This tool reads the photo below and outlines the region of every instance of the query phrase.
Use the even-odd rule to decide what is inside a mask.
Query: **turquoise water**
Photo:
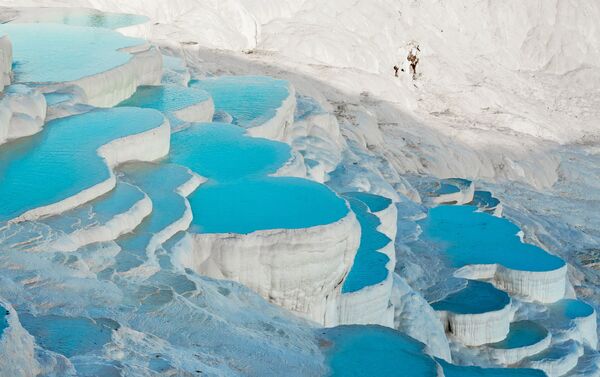
[[[460,188],[455,185],[441,182],[439,188],[434,192],[438,195],[441,195],[457,193],[460,192]]]
[[[50,106],[59,104],[71,100],[73,97],[73,95],[69,93],[51,92],[53,93],[44,93],[44,96],[46,100],[47,105]]]
[[[344,201],[324,185],[304,179],[289,177],[260,177],[228,183],[205,183],[188,198],[194,213],[193,231],[204,233],[235,233],[246,234],[257,230],[278,229],[296,229],[332,223],[344,217],[348,211]]]
[[[533,345],[545,339],[549,332],[544,327],[533,321],[524,320],[524,321],[511,322],[509,332],[506,339],[500,342],[494,343],[489,345],[490,347],[500,349],[511,349],[524,347]]]
[[[500,203],[498,199],[492,196],[491,192],[485,191],[475,191],[472,204],[482,209],[493,209],[497,207]]]
[[[58,202],[106,180],[110,177],[110,172],[104,161],[97,154],[97,148],[119,138],[148,131],[161,125],[164,119],[161,113],[154,110],[133,108],[116,108],[114,109],[99,109],[83,114],[55,120],[48,123],[41,132],[31,137],[2,145],[0,149],[0,197],[12,199],[0,201],[0,223],[16,217],[29,210]]]
[[[91,27],[98,27],[102,28],[113,29],[140,24],[146,22],[148,18],[140,15],[116,13],[102,12],[90,9],[74,8],[40,8],[28,11],[20,10],[25,13],[12,22],[19,23],[56,23],[74,26]]]
[[[239,180],[251,176],[263,175],[273,173],[290,158],[290,147],[286,144],[259,138],[251,138],[245,135],[243,128],[223,123],[206,123],[204,124],[196,124],[182,131],[172,135],[171,144],[171,161],[188,167],[204,177],[222,182]]]
[[[0,24],[0,33],[4,32],[9,35],[13,48],[13,70],[16,83],[50,83],[72,81],[112,69],[129,61],[132,56],[127,53],[116,50],[145,43],[141,40],[127,37],[108,29],[71,26],[58,24],[30,23],[28,24]]]
[[[513,368],[483,368],[475,366],[460,366],[448,363],[442,360],[437,360],[443,368],[443,370],[445,377],[546,377],[546,375],[543,371],[535,369]]]
[[[447,311],[459,314],[478,314],[501,310],[510,303],[510,298],[508,294],[502,291],[497,289],[491,284],[484,282],[469,280],[466,287],[456,292],[452,293],[443,299],[431,304],[434,310],[439,311]]]
[[[452,266],[457,268],[473,264],[492,264],[497,263],[514,270],[535,271],[549,271],[564,267],[564,261],[531,244],[522,243],[517,235],[519,228],[506,219],[496,217],[486,213],[476,211],[478,207],[472,206],[448,206],[444,205],[430,209],[428,217],[418,222],[423,231],[422,238],[432,241],[441,245]]]
[[[210,99],[208,93],[202,90],[172,85],[162,85],[160,86],[144,86],[138,87],[135,93],[129,98],[120,103],[118,106],[127,106],[156,109],[166,115],[171,122],[172,127],[182,122],[175,117],[174,112],[200,103]]]
[[[36,317],[26,313],[22,313],[19,317],[24,328],[32,335],[36,338],[36,342],[42,347],[49,350],[63,355],[69,358],[74,356],[86,354],[94,351],[99,352],[105,344],[111,341],[113,330],[117,330],[119,326],[116,322],[108,319],[98,319],[94,320],[81,317],[65,317],[52,315]]]
[[[349,192],[344,194],[344,196],[354,198],[364,203],[372,213],[379,212],[387,208],[392,204],[392,200],[388,198],[382,196],[369,193],[361,192]]]
[[[144,198],[144,194],[136,187],[126,183],[121,182],[117,182],[116,187],[108,193],[92,201],[88,204],[63,213],[59,215],[47,218],[42,221],[56,229],[60,229],[69,233],[78,229],[104,224],[118,215],[126,212],[136,203]]]
[[[433,359],[423,352],[424,345],[397,331],[382,326],[355,326],[343,326],[322,330],[322,334],[332,343],[325,351],[327,362],[330,368],[329,376],[336,377],[415,376],[437,376],[437,366]]]
[[[582,301],[574,299],[563,299],[549,306],[552,313],[564,318],[568,319],[572,319],[584,317],[588,317],[594,313],[594,309],[588,304]]]
[[[217,111],[223,111],[233,116],[233,123],[246,128],[257,126],[274,117],[276,111],[290,94],[287,81],[261,76],[220,76],[222,77],[199,80],[192,80],[189,85],[194,88],[199,88],[208,92],[213,99]]]
[[[344,201],[326,186],[304,179],[288,177],[270,177],[265,175],[274,172],[288,160],[290,155],[290,147],[286,144],[265,139],[247,137],[242,128],[229,124],[212,123],[208,124],[196,124],[173,135],[171,141],[170,161],[187,167],[210,180],[204,184],[189,197],[190,204],[195,215],[192,230],[203,233],[237,233],[246,234],[257,230],[278,229],[283,228],[290,229],[303,228],[335,222],[345,216],[348,211]]]
[[[377,284],[385,280],[389,272],[385,265],[390,261],[388,256],[378,251],[392,241],[376,229],[381,223],[377,216],[369,212],[369,209],[366,204],[354,198],[349,198],[348,201],[361,226],[361,236],[359,249],[358,249],[352,266],[346,278],[342,287],[342,293],[349,293],[358,291],[365,287]]]
[[[119,171],[125,175],[121,178],[138,187],[147,194],[152,202],[153,209],[151,213],[137,229],[135,233],[126,235],[118,239],[117,242],[123,251],[117,256],[116,271],[125,271],[138,266],[148,259],[146,250],[153,235],[163,230],[168,226],[181,219],[186,209],[185,199],[174,190],[191,179],[191,174],[187,168],[172,164],[129,163],[120,167]]]
[[[1,338],[4,331],[8,326],[8,322],[7,318],[9,313],[8,312],[4,307],[0,306],[0,338]]]

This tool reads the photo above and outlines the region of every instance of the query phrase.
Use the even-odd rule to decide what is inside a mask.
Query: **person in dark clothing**
[[[395,72],[395,77],[398,77],[399,67],[396,65],[393,67]]]

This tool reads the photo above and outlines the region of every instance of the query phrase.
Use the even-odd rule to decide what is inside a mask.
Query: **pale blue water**
[[[392,204],[392,200],[388,198],[382,196],[369,193],[361,192],[349,192],[344,194],[344,196],[354,198],[361,201],[368,207],[370,211],[374,213],[379,212],[387,208]]]
[[[575,299],[563,299],[549,306],[551,311],[551,312],[561,317],[568,319],[572,319],[589,316],[593,314],[594,310],[590,305],[582,301]]]
[[[125,271],[138,266],[147,260],[146,250],[152,236],[182,218],[186,208],[185,199],[174,190],[191,179],[191,174],[187,168],[172,164],[130,163],[118,168],[125,175],[121,178],[138,187],[147,194],[152,202],[153,208],[152,212],[136,230],[133,234],[129,234],[119,238],[117,242],[123,251],[117,256],[116,271]]]
[[[274,117],[276,111],[290,94],[287,81],[261,76],[220,76],[222,77],[199,80],[192,80],[189,85],[194,88],[199,88],[207,91],[213,99],[216,110],[224,111],[233,117],[233,123],[246,128],[257,126]]]
[[[2,336],[4,331],[8,326],[8,324],[7,317],[9,313],[8,312],[4,307],[0,306],[0,339]]]
[[[14,22],[19,23],[23,22],[30,23],[56,23],[74,26],[91,27],[98,27],[110,29],[115,29],[140,24],[146,22],[148,18],[140,15],[105,12],[90,9],[74,8],[41,8],[30,12],[26,12],[24,19],[18,18]]]
[[[557,269],[564,266],[564,261],[531,244],[522,243],[517,235],[519,228],[504,218],[499,218],[483,212],[477,212],[475,206],[450,206],[444,205],[430,209],[428,217],[418,222],[424,232],[421,237],[439,244],[452,266],[457,268],[472,264],[489,264],[498,263],[510,269],[530,271],[548,271]]]
[[[96,225],[103,224],[112,219],[117,215],[127,212],[133,205],[144,198],[144,194],[136,187],[126,183],[121,182],[117,182],[116,187],[108,193],[92,201],[88,204],[76,208],[58,215],[41,220],[55,229],[59,229],[69,233],[75,230]]]
[[[543,371],[536,369],[514,368],[483,368],[475,366],[460,366],[448,363],[443,360],[437,359],[437,360],[443,368],[444,376],[447,377],[546,377],[546,375]]]
[[[447,178],[442,180],[444,183],[456,186],[461,189],[463,189],[467,188],[471,185],[472,181],[467,179],[461,178]]]
[[[116,108],[112,109],[99,109],[83,114],[55,120],[45,125],[43,131],[31,137],[2,145],[0,149],[0,197],[12,199],[0,201],[0,223],[11,219],[31,209],[55,203],[74,195],[109,178],[110,172],[104,161],[97,154],[97,148],[111,141],[126,136],[148,131],[161,125],[164,118],[160,112],[148,109],[128,108]]]
[[[456,292],[450,294],[442,300],[435,302],[431,304],[434,310],[439,311],[447,311],[459,314],[478,314],[501,310],[510,303],[510,298],[508,294],[495,288],[492,284],[484,282],[469,280],[466,287]]]
[[[361,227],[361,236],[359,249],[358,249],[352,266],[346,278],[342,287],[342,293],[349,293],[358,291],[365,287],[377,284],[385,280],[389,272],[385,265],[390,261],[388,256],[378,251],[392,241],[385,235],[376,229],[381,223],[378,217],[369,212],[367,205],[357,199],[350,197],[348,200],[353,211],[356,215]],[[374,198],[362,195],[360,196],[370,199]]]
[[[294,116],[294,120],[297,121],[302,120],[309,116],[326,113],[315,99],[297,94],[296,97],[296,107]]]
[[[460,189],[456,185],[442,182],[439,187],[435,192],[438,195],[451,194],[460,192]]]
[[[73,97],[73,95],[69,93],[51,92],[53,93],[44,93],[44,96],[46,100],[47,105],[50,106],[55,105],[71,100]]]
[[[116,32],[107,29],[70,26],[58,24],[44,23],[31,23],[27,24],[0,24],[0,33],[5,32],[11,40],[13,48],[13,70],[16,83],[48,83],[72,81],[106,71],[126,63],[130,60],[131,55],[117,50],[123,48],[143,44],[142,40],[126,37]]]
[[[235,233],[246,234],[257,230],[278,229],[296,229],[332,223],[344,217],[348,211],[344,201],[324,185],[304,179],[289,177],[260,177],[225,183],[208,182],[204,184],[189,197],[194,216],[192,231],[204,233]]]
[[[397,331],[385,327],[368,325],[364,326],[342,326],[322,330],[321,334],[333,343],[324,350],[326,356],[326,360],[330,368],[329,376],[338,377],[413,376],[437,376],[437,368],[434,360],[423,352],[424,345]]]
[[[511,349],[529,346],[540,342],[548,335],[548,331],[544,327],[537,323],[532,321],[524,320],[524,321],[511,322],[509,332],[506,338],[500,342],[489,344],[490,347],[500,349]]]
[[[166,115],[169,119],[173,127],[182,122],[175,117],[174,112],[211,99],[208,93],[202,90],[173,85],[162,85],[160,86],[144,86],[138,87],[135,93],[129,98],[120,103],[118,106],[127,106],[156,109]]]
[[[202,124],[196,124],[180,132],[173,134],[171,140],[171,161],[188,167],[204,177],[222,182],[239,180],[251,176],[263,175],[273,173],[290,158],[290,148],[287,144],[260,138],[250,138],[244,134],[244,129],[233,125],[222,123],[206,123]]]
[[[44,348],[63,355],[69,358],[74,356],[86,354],[92,352],[100,352],[103,346],[107,343],[111,341],[113,331],[118,329],[119,325],[114,321],[107,319],[98,319],[94,320],[81,317],[65,317],[53,315],[36,317],[26,313],[22,313],[19,317],[23,326],[29,333],[35,337],[37,344]]]

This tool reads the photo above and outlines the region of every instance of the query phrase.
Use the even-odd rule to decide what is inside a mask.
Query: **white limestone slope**
[[[291,127],[294,122],[294,114],[296,107],[296,102],[295,89],[292,84],[288,83],[287,92],[287,96],[276,110],[274,116],[262,124],[252,127],[246,129],[249,136],[260,138],[264,138],[286,142],[288,142],[290,137]]]
[[[555,270],[547,271],[527,271],[510,269],[498,264],[490,264],[488,265],[467,265],[455,271],[454,276],[474,280],[489,280],[498,288],[515,295],[526,301],[536,301],[544,303],[553,303],[565,297],[567,281],[567,264]]]
[[[16,312],[10,304],[0,298],[0,306],[8,313],[7,316],[8,327],[4,329],[0,338],[0,355],[3,355],[0,359],[0,375],[4,376],[19,377],[34,377],[39,375],[43,371],[35,355],[35,342],[33,337],[21,325]]]
[[[486,352],[494,363],[505,366],[514,365],[526,358],[540,353],[547,349],[550,345],[552,338],[551,333],[548,333],[545,338],[538,342],[531,345],[514,348],[500,348],[486,347],[484,352]]]
[[[11,222],[17,222],[37,219],[39,217],[58,214],[74,208],[80,205],[98,197],[114,188],[116,184],[116,179],[112,170],[113,168],[122,163],[130,161],[154,161],[168,154],[170,146],[170,127],[168,122],[165,118],[163,123],[157,127],[144,132],[124,137],[114,140],[109,143],[104,145],[97,150],[98,155],[104,159],[110,170],[110,177],[106,180],[91,187],[85,189],[70,197],[55,203],[33,209],[26,212],[11,220]]]
[[[10,76],[12,68],[12,45],[8,36],[4,35],[0,35],[0,92],[2,91],[4,86],[10,84],[11,80]]]
[[[469,314],[455,313],[448,311],[438,311],[437,313],[447,332],[455,339],[461,343],[468,346],[477,346],[489,343],[498,342],[506,338],[514,314],[510,302],[506,306],[498,310],[475,314]]]
[[[335,300],[331,300],[341,288],[341,283],[352,264],[360,240],[360,226],[353,212],[349,211],[347,215],[334,223],[306,228],[296,229],[278,229],[257,231],[247,234],[222,233],[212,234],[192,234],[192,248],[184,249],[178,257],[182,265],[191,268],[201,274],[240,282],[274,303],[290,310],[301,316],[323,324],[332,321],[326,316],[330,305],[336,305]]]
[[[76,94],[80,96],[77,102],[98,107],[111,107],[130,97],[140,85],[156,85],[160,83],[162,75],[162,56],[156,48],[147,43],[141,45],[123,49],[123,51],[129,52],[132,56],[127,62],[110,70],[76,80],[43,86],[43,92],[52,92],[76,87],[80,89]]]
[[[5,87],[3,92],[0,93],[0,144],[7,141],[35,134],[41,130],[46,118],[46,111],[47,107],[45,97],[38,90],[22,85],[15,84]]]

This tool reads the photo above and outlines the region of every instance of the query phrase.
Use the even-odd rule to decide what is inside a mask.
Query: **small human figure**
[[[398,77],[399,68],[396,64],[393,68],[395,72],[395,77]]]
[[[416,47],[411,48],[407,57],[408,62],[409,60],[410,66],[410,70],[412,74],[413,78],[413,80],[416,80],[417,76],[416,68],[419,61],[418,54],[420,51],[419,45],[414,46]]]

